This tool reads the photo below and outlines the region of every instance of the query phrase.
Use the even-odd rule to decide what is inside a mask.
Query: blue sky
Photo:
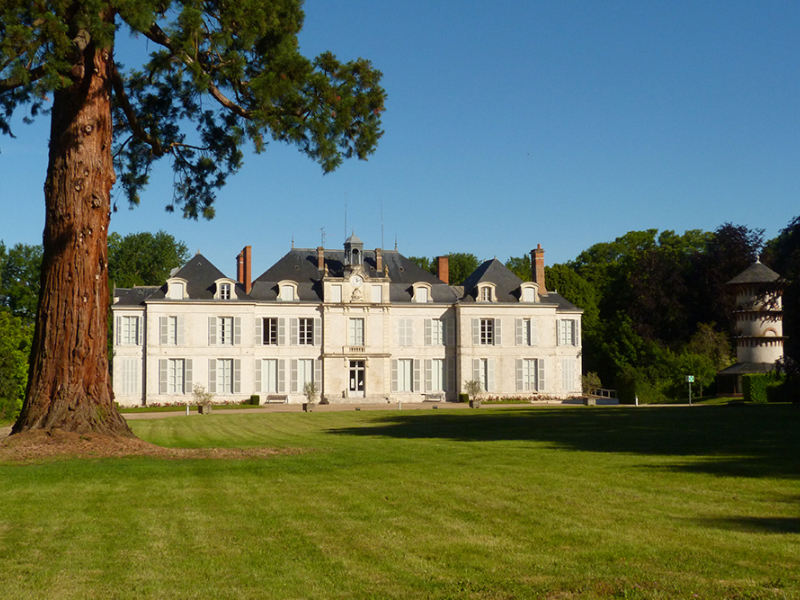
[[[244,167],[218,195],[216,218],[209,222],[188,221],[163,211],[171,196],[172,173],[167,162],[160,166],[138,209],[129,211],[120,192],[110,229],[122,233],[165,230],[198,250],[229,275],[235,275],[235,257],[244,245],[253,245],[253,274],[260,274],[291,247],[318,247],[324,227],[326,247],[338,248],[353,229],[368,248],[397,246],[403,254],[430,256],[456,251],[472,252],[481,259],[520,256],[541,243],[548,264],[570,260],[590,245],[641,229],[712,230],[726,222],[765,229],[769,239],[800,213],[800,7],[796,1],[740,2],[615,1],[607,2],[472,1],[307,0],[301,50],[311,56],[329,49],[342,59],[369,58],[384,74],[383,84],[389,94],[380,149],[368,162],[348,162],[330,176],[292,148],[271,144],[262,155],[247,155]],[[43,194],[48,123],[43,119],[33,126],[17,125],[17,140],[0,139],[0,238],[6,243],[40,243],[44,220]]]

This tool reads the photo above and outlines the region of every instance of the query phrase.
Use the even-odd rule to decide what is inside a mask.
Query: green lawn
[[[164,446],[298,447],[308,451],[265,459],[225,460],[108,459],[53,461],[32,465],[0,465],[0,592],[3,598],[254,598],[800,598],[800,409],[786,405],[757,406],[514,408],[449,411],[385,411],[198,415],[130,423],[140,437]]]

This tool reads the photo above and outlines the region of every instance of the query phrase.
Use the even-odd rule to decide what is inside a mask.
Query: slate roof
[[[759,261],[758,261],[726,283],[730,285],[743,284],[755,284],[772,283],[780,279],[779,275]]]
[[[737,363],[719,372],[718,375],[724,376],[728,376],[750,374],[765,374],[774,370],[774,363]]]
[[[114,293],[115,300],[114,306],[138,306],[143,305],[145,300],[154,292],[160,288],[157,286],[136,286],[132,288],[115,288]]]

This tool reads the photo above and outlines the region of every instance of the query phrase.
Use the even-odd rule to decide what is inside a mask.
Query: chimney
[[[449,256],[438,256],[437,259],[437,275],[440,280],[449,285]]]
[[[237,257],[237,281],[245,287],[245,293],[249,294],[252,288],[251,275],[251,246],[244,246],[244,248]]]
[[[324,270],[325,265],[324,256],[324,249],[321,245],[317,249],[317,254],[318,268],[320,271]]]
[[[547,295],[547,290],[545,284],[544,251],[541,247],[541,244],[537,244],[537,248],[531,251],[531,256],[532,278],[533,282],[537,283],[539,288],[539,294]]]
[[[376,262],[376,272],[378,276],[382,275],[383,271],[383,263],[382,250],[379,248],[375,250]]]

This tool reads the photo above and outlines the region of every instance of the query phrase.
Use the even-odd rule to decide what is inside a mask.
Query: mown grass
[[[0,590],[9,598],[800,598],[800,474],[799,409],[785,405],[618,408],[511,408],[470,411],[384,411],[248,414],[222,414],[130,422],[139,436],[160,445],[180,447],[263,446],[306,449],[303,453],[267,459],[209,460],[110,459],[57,461],[31,465],[0,465]]]

